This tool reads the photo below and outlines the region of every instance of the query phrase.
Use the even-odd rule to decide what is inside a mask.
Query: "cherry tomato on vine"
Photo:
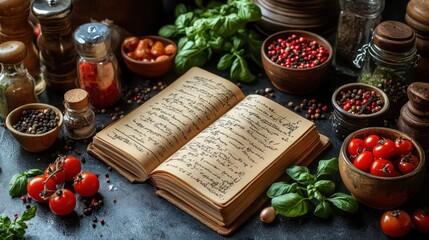
[[[37,202],[48,202],[48,199],[43,199],[41,195],[44,190],[44,182],[48,179],[47,176],[41,175],[39,176],[34,177],[28,182],[27,187],[27,193],[30,198]],[[46,183],[46,190],[51,191],[53,191],[52,192],[56,190],[56,186],[55,182],[51,177]],[[49,197],[51,194],[50,192],[46,192],[46,193],[45,197]]]
[[[75,190],[79,195],[84,197],[88,197],[92,196],[98,192],[99,186],[99,181],[98,177],[94,174],[89,172],[82,172],[75,176],[73,186]]]
[[[411,153],[413,150],[413,145],[411,141],[407,139],[401,138],[403,137],[399,137],[395,139],[395,145],[397,154],[401,155],[405,155]]]
[[[414,226],[419,232],[425,234],[429,234],[429,208],[425,207],[417,209],[413,212],[412,219]]]
[[[412,155],[411,153],[406,155],[401,156],[400,162],[398,164],[398,168],[401,173],[404,174],[410,173],[416,169],[419,163],[419,159],[414,155]]]
[[[76,198],[75,196],[70,190],[66,189],[58,189],[50,199],[49,197],[49,206],[52,212],[57,215],[62,216],[67,215],[74,211],[74,209],[76,205]]]
[[[375,159],[371,165],[370,172],[370,173],[376,176],[388,177],[392,177],[395,175],[395,171],[393,163],[391,161],[384,159],[376,159],[376,161]]]
[[[382,231],[387,235],[391,237],[400,237],[404,236],[408,233],[411,228],[411,218],[408,213],[402,210],[391,210],[387,211],[381,216],[380,223]]]
[[[365,149],[365,144],[363,140],[358,138],[355,138],[351,140],[348,145],[348,153],[352,156],[356,156],[362,151]]]
[[[58,171],[50,178],[55,181],[56,184],[62,184],[65,180],[65,172],[61,165],[62,164],[53,163],[52,164],[48,164],[50,165],[45,169],[44,174],[47,178],[48,177],[56,171]],[[58,169],[59,171],[56,170]]]
[[[73,156],[66,156],[61,159],[63,167],[65,171],[65,180],[68,181],[72,181],[75,176],[81,171],[81,163],[79,159]]]
[[[378,158],[386,159],[390,159],[396,155],[396,149],[395,144],[392,140],[385,138],[384,138],[380,140],[373,149],[373,153],[374,159],[380,159]]]
[[[377,144],[380,140],[380,137],[377,135],[373,134],[368,136],[364,139],[365,147],[368,151],[372,151],[373,149]]]
[[[372,152],[368,151],[363,151],[354,159],[353,164],[359,169],[363,171],[368,172],[370,171],[371,165],[373,161],[373,156]]]

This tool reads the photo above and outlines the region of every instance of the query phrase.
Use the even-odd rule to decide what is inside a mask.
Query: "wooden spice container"
[[[429,5],[427,0],[412,0],[407,4],[405,19],[408,25],[414,29],[416,36],[416,45],[418,53],[421,57],[418,68],[415,69],[415,80],[423,82],[429,82]]]

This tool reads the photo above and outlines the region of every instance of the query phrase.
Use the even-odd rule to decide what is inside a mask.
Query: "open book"
[[[307,165],[330,143],[326,137],[318,133],[313,122],[306,119],[271,100],[259,95],[250,95],[246,97],[236,85],[229,81],[195,66],[165,89],[124,117],[96,134],[92,142],[88,147],[88,152],[94,155],[119,172],[132,182],[142,182],[150,178],[156,189],[156,193],[199,220],[222,235],[228,235],[261,207],[267,199],[265,195],[266,189],[283,174],[286,168],[292,165]]]

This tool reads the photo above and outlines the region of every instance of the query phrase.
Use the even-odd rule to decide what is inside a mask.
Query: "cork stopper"
[[[23,61],[27,55],[27,51],[26,47],[23,42],[17,41],[8,41],[1,44],[0,45],[0,63],[5,64],[15,64],[19,63]]]
[[[88,93],[85,90],[78,88],[67,91],[64,95],[65,104],[67,104],[69,108],[70,108],[74,110],[79,110],[85,108],[89,103],[89,97]]]
[[[414,31],[406,24],[400,22],[394,21],[386,21],[379,24],[374,30],[373,43],[377,46],[383,50],[393,52],[407,52],[413,49],[415,45],[415,39],[416,37]]]

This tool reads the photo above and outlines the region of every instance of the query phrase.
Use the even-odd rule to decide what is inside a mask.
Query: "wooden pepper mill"
[[[40,79],[39,75],[40,73],[40,68],[38,56],[36,48],[33,42],[34,32],[33,27],[29,20],[31,0],[2,0],[0,3],[0,43],[14,40],[23,42],[26,46],[27,50],[27,56],[24,60],[24,65],[30,74],[36,81],[35,91],[38,95],[44,90],[46,85],[44,81]]]
[[[400,116],[397,122],[397,128],[402,131],[406,133],[415,139],[423,148],[426,154],[429,154],[429,82],[414,82],[409,85],[407,89],[407,93],[409,100],[401,109]]]

